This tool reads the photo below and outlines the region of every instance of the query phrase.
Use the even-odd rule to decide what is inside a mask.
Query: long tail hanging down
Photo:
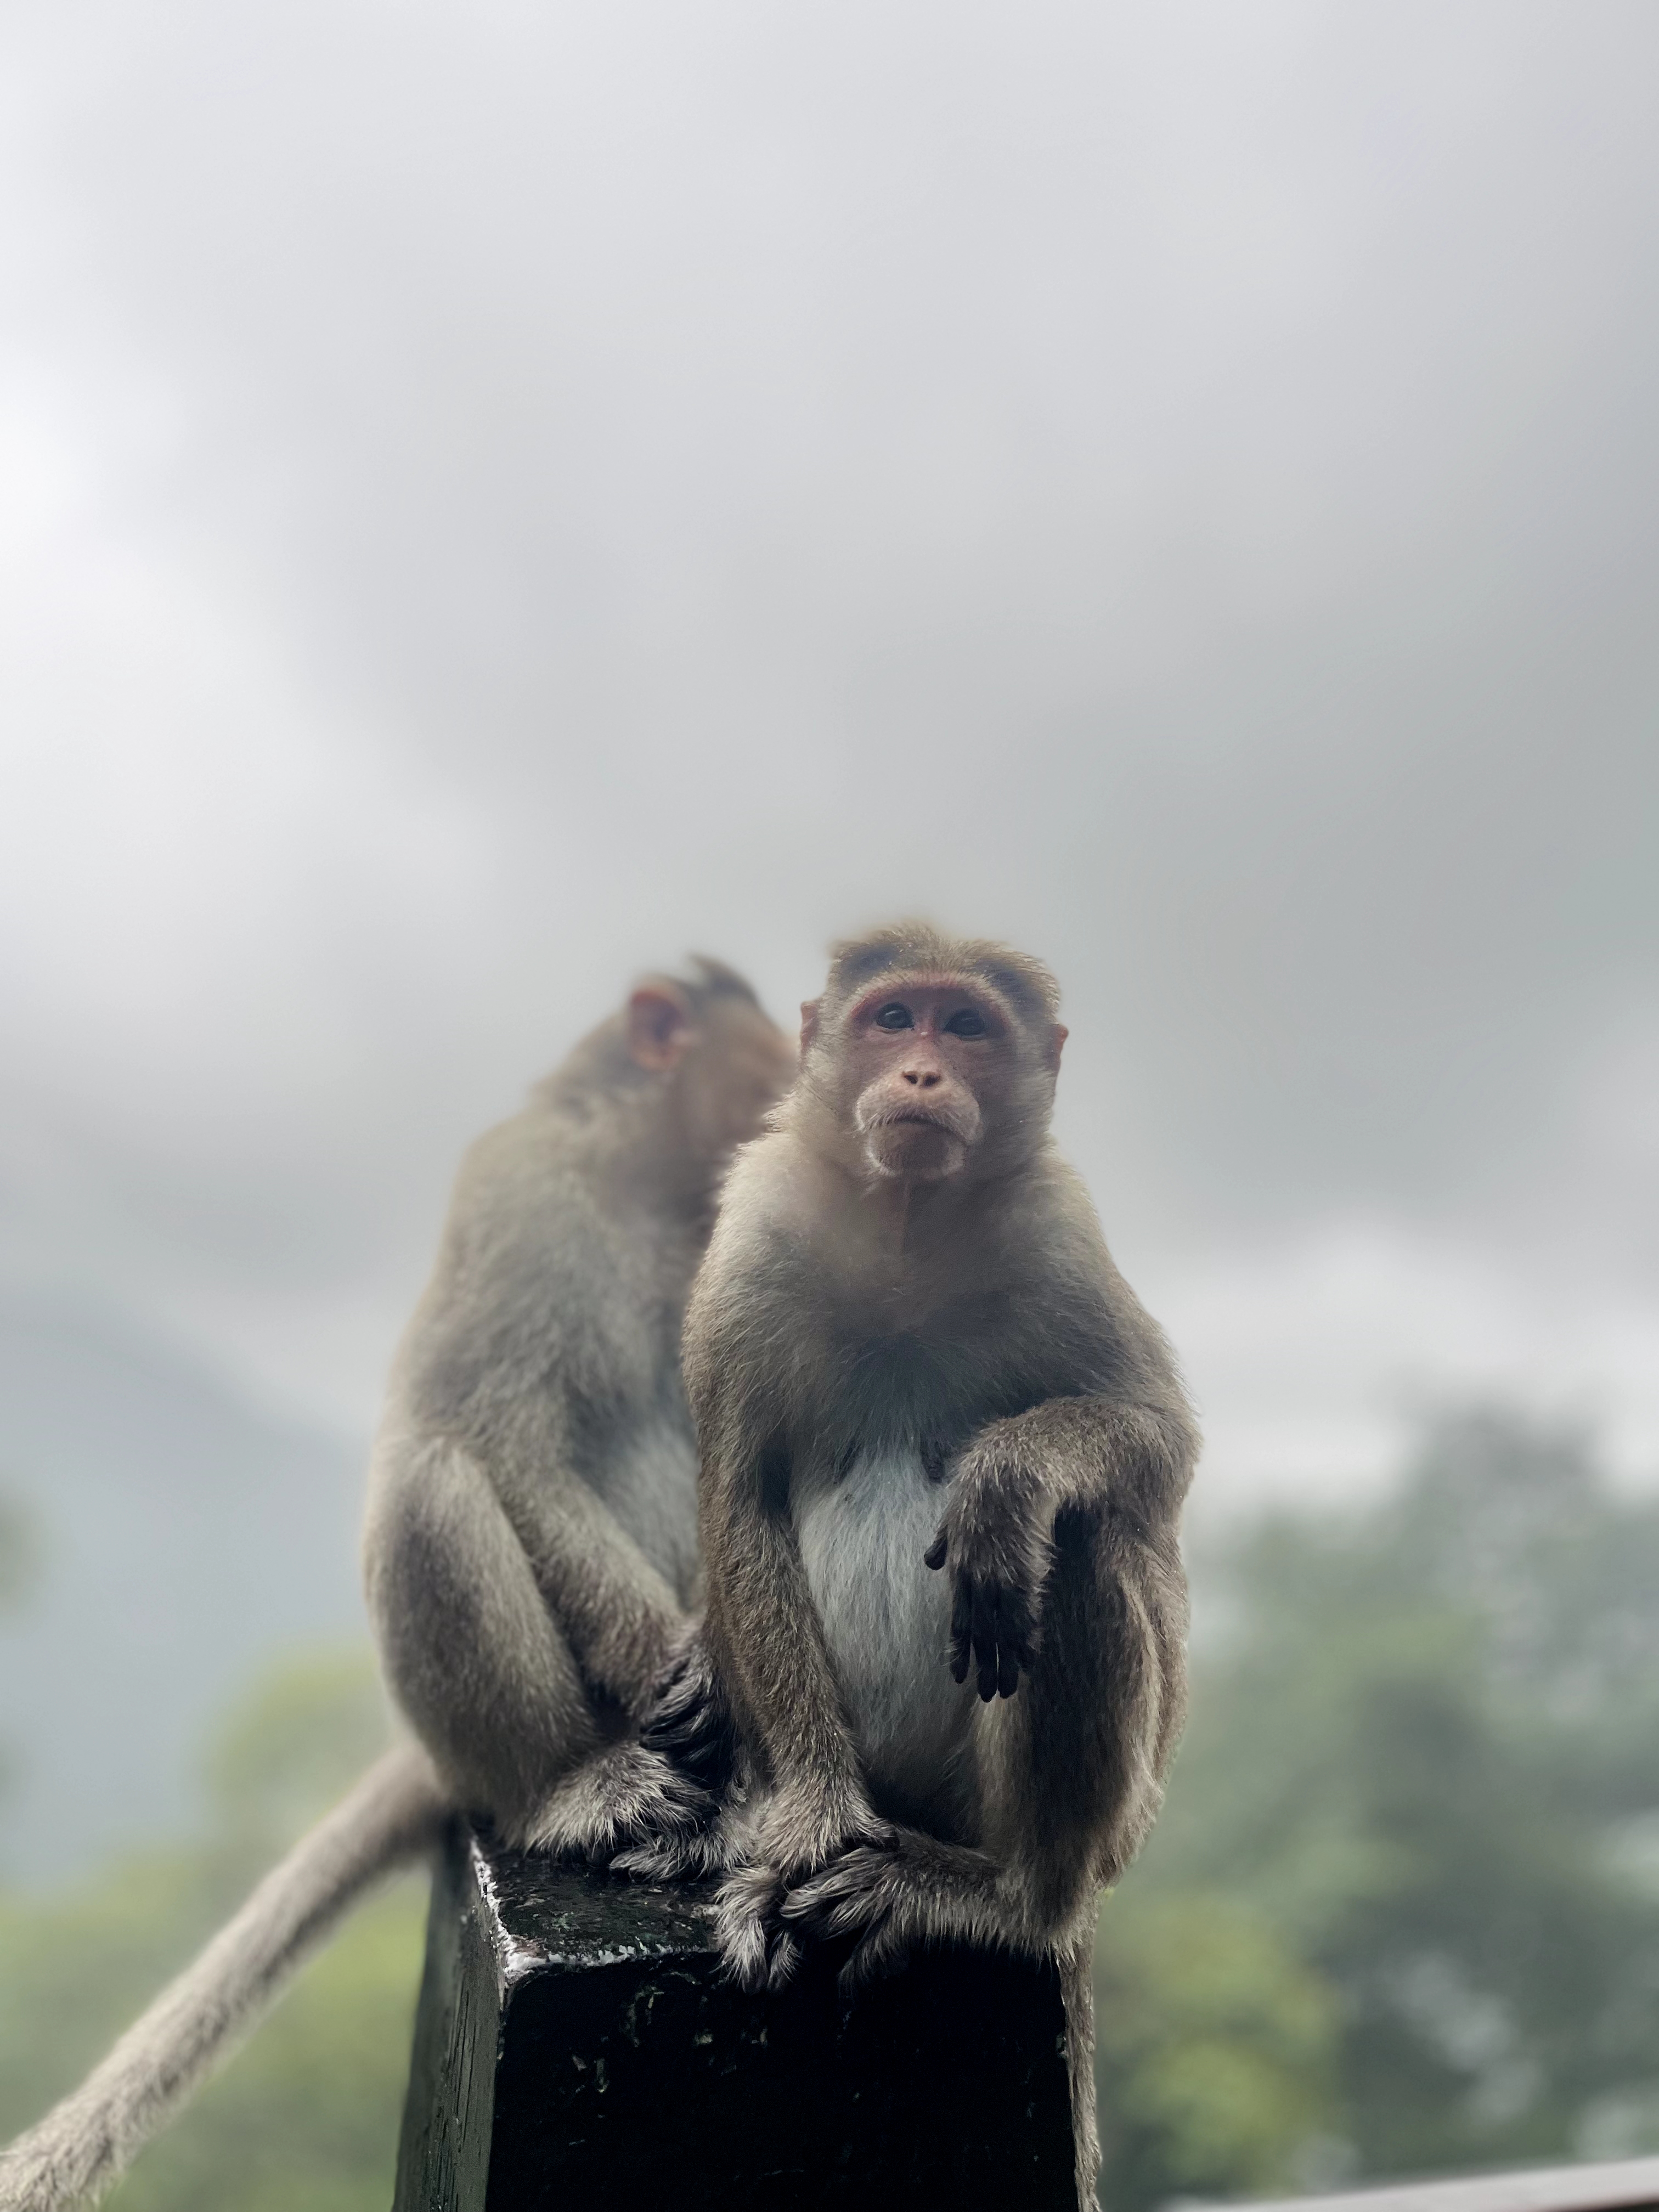
[[[0,2154],[0,2212],[54,2212],[94,2202],[112,2185],[137,2154],[254,2026],[283,1985],[370,1886],[434,1845],[449,1807],[428,1762],[416,1747],[405,1744],[386,1753],[260,1883],[238,1913],[167,1987],[86,2080]]]

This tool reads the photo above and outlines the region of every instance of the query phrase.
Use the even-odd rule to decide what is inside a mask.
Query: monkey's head
[[[692,977],[651,976],[632,991],[624,1014],[628,1055],[635,1066],[672,1091],[680,1138],[692,1158],[713,1163],[758,1133],[765,1115],[787,1089],[797,1070],[793,1042],[769,1018],[745,980],[720,962],[696,957]]]
[[[1028,1158],[1046,1138],[1066,1029],[1057,1022],[1058,986],[1044,965],[992,941],[951,939],[924,924],[902,924],[835,946],[825,994],[802,1007],[802,1091],[830,1118],[842,1146],[865,1171],[878,1178],[926,1182],[1003,1171]]]

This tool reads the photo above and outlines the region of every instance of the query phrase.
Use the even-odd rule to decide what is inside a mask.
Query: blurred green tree
[[[1583,1439],[1485,1413],[1438,1424],[1388,1501],[1346,1518],[1275,1516],[1199,1562],[1194,1714],[1162,1822],[1140,1863],[1103,1912],[1098,1960],[1104,2202],[1128,2212],[1183,2194],[1246,2195],[1374,2176],[1659,2148],[1659,1504],[1612,1493]],[[276,1672],[237,1711],[206,1762],[213,1811],[201,1843],[135,1856],[56,1896],[0,1899],[0,2132],[11,2133],[73,2082],[302,1826],[374,1756],[386,1725],[367,1655],[312,1655]],[[147,2152],[113,2201],[118,2212],[385,2212],[418,1975],[424,1884],[410,1880],[356,1918],[179,2125]]]
[[[1437,1424],[1399,1489],[1381,1506],[1340,1521],[1276,1516],[1202,1564],[1194,1711],[1163,1820],[1143,1861],[1102,1918],[1100,2086],[1109,2158],[1102,2198],[1121,2212],[1186,2190],[1243,2194],[1355,2173],[1371,2177],[1659,2148],[1659,1504],[1611,1493],[1583,1437],[1483,1411]],[[1257,1947],[1247,2003],[1223,1999],[1244,1927]],[[1244,2115],[1236,2087],[1248,2058],[1261,2082]],[[1215,1994],[1191,1960],[1196,1950],[1214,1960]]]

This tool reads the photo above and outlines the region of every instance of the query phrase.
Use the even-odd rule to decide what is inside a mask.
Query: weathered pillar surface
[[[720,1982],[703,1911],[707,1888],[644,1886],[560,1868],[483,1843],[458,1828],[434,1886],[394,2212],[571,2212],[571,2208],[721,2208],[723,2212],[799,2212],[946,2201],[1026,2212],[1073,2211],[1073,2148],[1058,1972],[979,1952],[936,1951],[844,2002],[834,1980],[842,1950],[814,1947],[793,1985],[780,1995],[744,1995]]]

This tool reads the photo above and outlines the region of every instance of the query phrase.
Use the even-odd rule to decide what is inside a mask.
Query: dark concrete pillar
[[[834,1981],[840,1953],[816,1948],[783,1994],[749,1996],[720,1982],[702,1911],[706,1890],[641,1886],[565,1869],[483,1844],[459,1828],[435,1882],[394,2212],[622,2212],[663,2206],[675,2212],[817,2212],[817,2208],[938,2207],[938,2212],[1075,2212],[1073,2134],[1057,1971],[981,1953],[938,1951],[844,2002]]]

